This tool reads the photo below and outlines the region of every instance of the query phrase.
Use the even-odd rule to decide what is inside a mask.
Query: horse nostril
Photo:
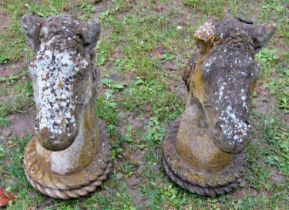
[[[245,120],[244,123],[248,126],[246,127],[251,127],[251,125],[249,121]]]
[[[221,122],[219,121],[215,124],[215,128],[219,131],[218,132],[222,133],[223,129],[222,131]]]

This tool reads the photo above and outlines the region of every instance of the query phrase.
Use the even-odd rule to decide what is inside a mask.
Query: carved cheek
[[[251,81],[252,81],[250,86],[249,89],[249,94],[251,97],[255,89],[257,84],[257,80],[260,70],[260,69],[259,65],[257,65],[255,64],[252,71],[251,72]]]

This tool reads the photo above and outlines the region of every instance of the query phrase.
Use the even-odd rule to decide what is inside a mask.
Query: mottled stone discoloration
[[[37,16],[25,15],[22,19],[22,25],[28,41],[34,50],[36,54],[29,64],[29,72],[32,79],[37,112],[34,137],[31,143],[27,145],[24,161],[27,176],[32,185],[45,194],[54,197],[67,199],[92,191],[102,180],[97,181],[109,169],[109,148],[106,134],[100,135],[99,124],[95,114],[95,102],[96,96],[97,74],[94,64],[95,58],[94,48],[99,38],[100,28],[97,19],[87,22],[75,19],[68,15],[61,15],[42,20]],[[93,168],[103,169],[103,173],[94,173]],[[68,177],[74,177],[69,181],[72,183],[67,183]],[[73,187],[74,192],[70,191]],[[77,195],[77,189],[80,190]]]
[[[225,193],[228,189],[225,187],[227,183],[231,183],[239,180],[242,175],[242,170],[235,170],[234,168],[240,169],[243,164],[243,159],[239,157],[250,141],[252,129],[249,120],[249,109],[248,105],[251,94],[256,84],[257,77],[259,72],[259,67],[254,58],[255,54],[261,47],[265,46],[276,30],[274,25],[256,25],[239,20],[231,17],[227,17],[222,21],[211,19],[196,31],[195,36],[198,50],[189,61],[184,72],[183,77],[189,93],[186,108],[179,123],[178,131],[175,136],[171,135],[167,137],[164,143],[164,154],[166,169],[173,180],[179,183],[183,180],[184,182],[183,186],[188,186],[189,182],[193,186],[186,188],[193,192],[194,186],[203,186],[202,177],[209,173],[211,177],[211,184],[207,183],[204,188],[202,193],[199,193],[201,188],[195,188],[197,193],[212,196]],[[224,183],[221,190],[215,189],[208,190],[207,187],[214,185],[213,176],[223,177]],[[236,174],[235,179],[231,180],[230,170]],[[176,162],[177,155],[183,163]],[[230,184],[230,189],[234,186]],[[232,164],[238,164],[233,167]],[[200,177],[194,179],[191,177]],[[175,144],[172,148],[171,144]],[[231,168],[228,172],[227,168]]]
[[[188,88],[194,97],[204,108],[204,112],[208,114],[213,114],[207,120],[210,125],[211,132],[215,139],[215,143],[225,151],[234,153],[242,151],[246,147],[251,134],[251,127],[248,121],[248,105],[251,88],[256,82],[259,71],[259,67],[255,61],[254,57],[256,52],[263,46],[265,46],[275,31],[274,25],[259,26],[244,23],[234,18],[227,18],[220,23],[213,19],[197,30],[195,38],[197,43],[203,43],[202,45],[198,44],[200,50],[191,62],[194,63],[194,68],[188,67],[186,74],[188,74],[185,79]],[[201,86],[205,86],[203,93],[198,94]],[[200,81],[204,81],[203,84],[199,86]],[[210,47],[202,47],[205,45]]]
[[[36,52],[36,57],[29,63],[29,72],[33,80],[34,94],[38,112],[35,126],[36,134],[44,147],[51,150],[61,150],[65,149],[72,143],[76,136],[79,127],[78,123],[80,116],[79,110],[86,106],[94,96],[95,91],[94,88],[95,79],[93,63],[95,56],[92,52],[92,48],[96,43],[98,39],[100,31],[100,27],[98,23],[93,21],[87,23],[74,19],[67,15],[54,17],[50,18],[45,21],[41,21],[38,17],[27,15],[22,20],[24,30],[30,43],[36,43],[32,45]],[[77,89],[81,89],[81,94],[76,94]],[[31,24],[36,23],[32,27],[33,30],[29,30]]]

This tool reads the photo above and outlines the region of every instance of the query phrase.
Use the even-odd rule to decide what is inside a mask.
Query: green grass
[[[270,93],[276,97],[278,106],[285,113],[289,113],[289,68],[287,63],[289,56],[288,52],[281,52],[275,49],[264,48],[257,56],[257,60],[261,63],[262,71],[262,75],[264,78],[264,86],[269,89]]]
[[[14,61],[20,59],[21,55],[23,55],[23,48],[25,48],[25,41],[24,36],[21,31],[20,28],[19,19],[15,17],[12,24],[4,34],[0,36],[0,44],[1,42],[0,51],[0,64],[3,64],[8,62],[9,61]],[[24,50],[27,51],[27,49]]]
[[[192,7],[198,11],[202,13],[209,14],[207,15],[221,16],[223,15],[224,9],[227,3],[227,1],[223,0],[215,0],[217,1],[211,0],[207,1],[203,0],[184,0],[184,4]]]
[[[3,127],[8,127],[10,125],[10,121],[5,118],[6,117],[0,116],[0,128]]]
[[[102,6],[102,12],[98,14],[102,27],[102,36],[96,48],[97,54],[97,64],[102,76],[99,82],[99,92],[96,107],[98,117],[104,121],[112,142],[112,151],[113,169],[108,180],[95,192],[86,197],[68,201],[51,200],[40,194],[29,185],[24,175],[22,163],[24,148],[31,136],[19,139],[0,140],[0,186],[16,195],[16,201],[10,204],[8,209],[44,208],[49,209],[245,209],[285,209],[289,202],[288,188],[289,174],[288,154],[289,142],[289,129],[284,117],[288,112],[289,63],[288,44],[289,36],[288,9],[286,0],[267,1],[263,0],[252,2],[244,0],[228,1],[220,0],[216,1],[190,0],[177,1],[169,0],[141,0],[137,2],[129,0],[118,0],[110,3],[106,7]],[[166,175],[162,165],[161,145],[169,123],[181,115],[185,105],[181,97],[176,94],[176,87],[180,80],[180,72],[195,49],[193,35],[197,27],[211,15],[222,17],[225,10],[235,14],[244,10],[253,11],[257,18],[257,22],[276,22],[278,26],[277,32],[269,46],[261,51],[256,57],[262,68],[258,85],[262,87],[271,101],[277,101],[272,113],[261,113],[257,107],[252,109],[251,120],[254,126],[254,134],[252,142],[247,151],[247,163],[248,173],[244,187],[233,193],[216,198],[207,198],[192,194],[173,184]],[[100,8],[89,1],[51,0],[43,0],[36,3],[30,0],[4,1],[4,8],[11,18],[11,25],[0,38],[0,63],[12,63],[16,61],[28,61],[33,55],[26,45],[20,26],[20,17],[28,12],[37,14],[44,18],[69,10],[80,19],[87,19],[95,15],[95,11]],[[0,96],[9,98],[0,104],[0,128],[10,126],[7,116],[12,113],[26,110],[34,105],[32,97],[32,85],[25,68],[22,76],[0,77]],[[127,180],[135,176],[142,181],[134,187],[129,186]],[[139,119],[145,119],[140,128],[134,127],[133,121]],[[143,154],[138,163],[133,157],[137,150]],[[273,179],[277,172],[285,181],[278,183]],[[176,71],[168,71],[167,65],[177,65]],[[256,91],[254,99],[262,96]]]
[[[14,112],[26,110],[34,104],[32,96],[33,94],[31,81],[24,81],[28,79],[26,78],[25,80],[17,81],[16,82],[15,77],[12,81],[10,77],[8,79],[0,84],[1,85],[6,88],[7,92],[8,93],[4,96],[8,98],[5,101],[1,102],[0,107],[0,116],[4,117]]]

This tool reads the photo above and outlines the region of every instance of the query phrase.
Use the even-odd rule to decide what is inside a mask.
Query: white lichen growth
[[[221,124],[221,128],[226,138],[227,139],[231,139],[231,141],[229,141],[229,144],[242,144],[247,136],[249,130],[251,126],[243,121],[240,117],[236,115],[236,111],[233,109],[231,105],[227,105],[226,109],[222,110],[220,115],[220,119],[223,123]]]
[[[227,100],[229,99],[232,100],[232,97],[228,97],[231,93],[231,91],[227,89],[231,86],[226,83],[227,82],[222,82],[218,92],[214,92],[217,97],[217,103],[219,104],[223,104],[223,108],[221,109],[219,117],[219,121],[223,123],[220,124],[224,137],[228,140],[229,145],[236,144],[242,144],[247,137],[251,126],[242,119],[241,113],[239,113],[234,109],[239,106],[237,105],[232,106],[232,101]],[[247,98],[246,93],[244,89],[240,89],[240,93],[235,93],[241,100],[237,103],[242,103],[243,108],[247,111],[248,111],[247,102]]]
[[[29,67],[29,72],[33,78],[34,86],[34,95],[38,112],[36,118],[38,125],[37,129],[41,130],[47,128],[52,135],[59,135],[66,131],[66,126],[69,124],[76,126],[75,109],[76,105],[75,104],[73,89],[73,84],[76,75],[81,69],[85,69],[88,65],[88,61],[81,57],[76,51],[74,52],[68,51],[64,49],[58,50],[54,49],[52,52],[53,47],[49,47],[53,42],[53,37],[49,42],[42,44],[39,51],[37,52],[36,59],[32,61]]]
[[[209,21],[205,23],[205,24],[198,28],[198,29],[195,33],[195,35],[194,33],[195,38],[206,41],[210,38],[214,36],[216,32],[216,29],[215,25],[214,25],[212,20],[209,20]]]

